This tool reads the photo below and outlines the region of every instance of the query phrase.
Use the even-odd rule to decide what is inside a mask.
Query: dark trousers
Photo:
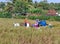
[[[27,23],[25,23],[25,26],[27,26]]]

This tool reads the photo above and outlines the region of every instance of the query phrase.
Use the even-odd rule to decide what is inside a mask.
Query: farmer
[[[39,22],[38,24],[39,20],[36,20],[35,24],[34,25],[35,28],[38,29],[39,29]]]
[[[25,27],[29,27],[30,25],[27,18],[25,18],[24,23]]]
[[[36,19],[37,26],[39,27],[39,19]]]

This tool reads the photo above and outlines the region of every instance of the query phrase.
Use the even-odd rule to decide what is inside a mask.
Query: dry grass
[[[52,28],[48,28],[48,26],[46,27],[40,27],[40,29],[38,30],[34,29],[36,28],[31,28],[31,27],[27,29],[26,28],[21,26],[19,27],[14,27],[13,24],[14,22],[18,22],[21,23],[25,20],[17,19],[9,19],[3,18],[5,19],[0,18],[0,44],[60,44],[60,22],[54,21],[47,21],[47,23],[50,23],[54,25],[54,27]],[[31,20],[28,20],[32,23],[33,23],[33,21],[31,22]]]

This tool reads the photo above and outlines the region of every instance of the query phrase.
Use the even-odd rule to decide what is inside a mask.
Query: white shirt
[[[29,27],[29,23],[27,23],[27,27]]]

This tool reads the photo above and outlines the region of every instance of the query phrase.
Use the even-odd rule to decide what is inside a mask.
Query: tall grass
[[[5,19],[0,18],[0,44],[60,44],[60,22],[52,21],[47,21],[47,23],[50,23],[54,25],[54,27],[52,28],[47,27],[49,26],[44,27],[40,27],[40,29],[38,30],[34,28],[31,27],[27,28],[23,27],[25,26],[21,27],[23,26],[18,27],[14,27],[13,24],[14,22],[18,22],[21,23],[25,20],[19,19],[9,19],[3,18]],[[30,20],[29,20],[31,24],[33,22],[34,24],[34,21]]]

